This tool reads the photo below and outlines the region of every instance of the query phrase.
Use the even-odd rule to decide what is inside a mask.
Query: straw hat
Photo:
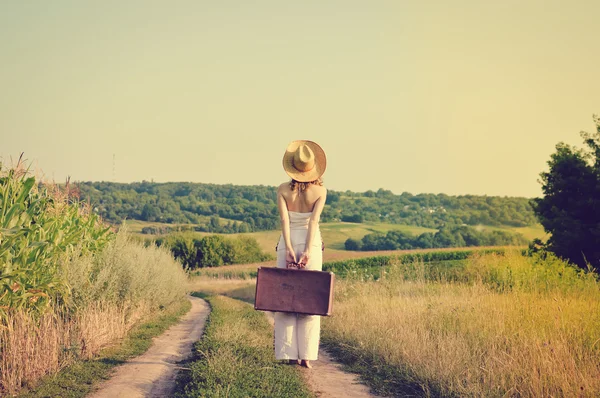
[[[296,140],[289,144],[283,157],[283,167],[286,173],[293,179],[300,182],[309,182],[317,180],[325,172],[326,166],[326,156],[322,148],[314,142],[306,140]]]

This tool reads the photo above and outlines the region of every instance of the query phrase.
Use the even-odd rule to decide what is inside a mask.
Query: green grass
[[[91,360],[77,362],[65,368],[56,374],[45,377],[34,387],[21,392],[17,397],[55,397],[68,398],[83,397],[90,393],[98,383],[109,378],[114,367],[123,364],[129,359],[144,353],[151,346],[153,338],[161,334],[178,321],[180,317],[189,311],[191,307],[190,302],[186,299],[174,304],[170,307],[157,314],[149,320],[134,327],[123,341],[118,345],[104,350],[99,357]]]
[[[251,305],[240,301],[222,296],[205,296],[197,293],[209,302],[212,309],[203,337],[195,346],[195,354],[186,366],[191,370],[182,374],[177,381],[176,397],[311,397],[312,395],[303,382],[299,368],[275,362],[273,348],[273,331],[263,313],[255,311]]]

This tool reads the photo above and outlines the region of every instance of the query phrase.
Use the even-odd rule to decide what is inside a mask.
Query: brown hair
[[[299,190],[299,192],[303,192],[311,185],[317,185],[322,186],[323,184],[322,179],[320,176],[318,179],[310,182],[300,182],[294,179],[291,180],[290,185],[290,189],[293,191]]]

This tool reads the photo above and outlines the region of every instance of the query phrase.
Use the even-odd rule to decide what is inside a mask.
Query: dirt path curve
[[[190,355],[193,344],[201,338],[205,323],[210,310],[209,305],[202,299],[189,296],[192,306],[191,310],[175,325],[171,326],[166,332],[154,339],[152,346],[147,352],[118,367],[114,375],[100,386],[99,390],[89,396],[93,398],[106,398],[125,397],[129,398],[142,397],[167,397],[172,395],[176,376],[177,363]]]
[[[331,356],[321,347],[319,350],[319,359],[316,361],[310,361],[314,368],[310,369],[303,368],[303,374],[310,389],[320,398],[336,398],[340,397],[349,398],[355,398],[376,397],[370,391],[368,387],[360,383],[357,375],[343,371],[340,364],[335,362]],[[269,312],[264,312],[270,323],[274,325],[273,315]]]

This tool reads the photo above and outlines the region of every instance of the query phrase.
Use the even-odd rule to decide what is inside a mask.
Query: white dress
[[[312,360],[318,360],[318,354],[320,331],[320,316],[275,312],[274,316],[275,326],[275,337],[274,342],[276,359],[281,360],[297,359]],[[308,225],[312,212],[305,213],[288,211],[290,222],[290,238],[298,261],[305,248],[305,244],[307,239]],[[322,270],[321,230],[317,229],[314,236],[310,258],[305,269],[316,270]],[[286,246],[282,235],[277,246],[277,268],[286,268]]]

